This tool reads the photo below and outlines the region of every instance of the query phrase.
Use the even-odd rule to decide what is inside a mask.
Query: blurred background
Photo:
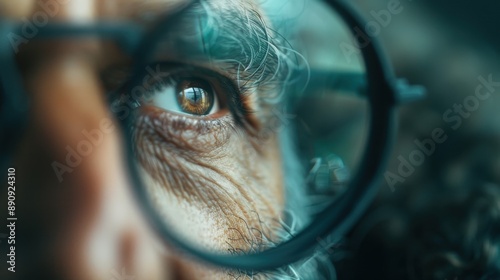
[[[392,180],[382,179],[379,197],[350,235],[338,244],[331,256],[336,266],[338,279],[500,279],[500,113],[500,85],[494,82],[500,82],[500,37],[498,33],[500,2],[491,0],[469,1],[421,1],[401,0],[402,12],[393,16],[389,24],[381,29],[379,36],[395,68],[397,76],[407,78],[411,84],[423,84],[428,90],[428,98],[399,108],[399,131],[387,171],[395,175]],[[419,148],[415,142],[432,138],[434,129],[442,129],[447,137],[443,143],[435,143],[435,150],[424,157],[422,164],[402,175],[398,170],[401,164],[400,156],[409,162],[409,155]],[[368,20],[374,20],[374,14],[388,8],[389,0],[353,0],[354,4]],[[473,100],[478,86],[484,83],[490,79],[491,96],[476,105]]]

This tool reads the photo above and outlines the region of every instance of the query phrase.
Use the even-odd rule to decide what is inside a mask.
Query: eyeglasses
[[[204,250],[185,240],[165,222],[165,218],[158,209],[146,186],[137,161],[136,144],[133,136],[136,117],[133,113],[118,119],[124,132],[127,160],[135,195],[151,224],[166,241],[202,260],[226,267],[250,271],[270,270],[295,262],[312,253],[317,246],[318,240],[331,236],[342,236],[352,227],[365,211],[377,192],[377,180],[387,160],[395,129],[395,106],[420,98],[423,94],[423,88],[409,86],[405,81],[396,79],[391,68],[387,62],[376,37],[359,30],[364,30],[365,22],[345,1],[325,1],[345,22],[360,46],[365,65],[366,75],[347,71],[334,71],[315,69],[296,69],[292,71],[289,78],[309,83],[302,91],[313,92],[320,88],[340,91],[357,92],[367,99],[369,106],[369,126],[367,140],[360,166],[343,194],[316,215],[311,223],[297,234],[280,244],[257,253],[228,255],[218,254]],[[126,80],[125,87],[131,89],[144,84],[144,69],[148,69],[156,59],[153,54],[158,54],[158,49],[172,43],[168,34],[174,34],[176,24],[184,20],[198,1],[193,2],[169,13],[151,29],[147,31],[130,22],[103,22],[88,25],[68,24],[49,24],[39,29],[35,39],[69,37],[74,38],[89,37],[102,38],[115,42],[122,50],[133,58],[134,63],[131,77]],[[0,111],[1,151],[1,167],[6,166],[25,126],[28,102],[22,84],[13,49],[8,40],[3,40],[0,44],[0,79],[2,107]],[[0,35],[3,39],[12,32],[20,30],[21,26],[15,23],[0,21]],[[182,45],[192,54],[193,48],[202,53],[208,52],[204,47],[205,41],[198,44],[188,44]],[[120,102],[123,92],[118,91],[110,95],[110,103]],[[185,92],[192,101],[204,94],[200,91]],[[173,44],[187,43],[180,40]],[[368,37],[370,44],[365,44]]]

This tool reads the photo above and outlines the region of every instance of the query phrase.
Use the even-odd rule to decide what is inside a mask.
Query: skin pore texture
[[[258,248],[248,248],[249,245],[259,246],[266,241],[255,240],[263,237],[253,235],[249,227],[263,235],[262,223],[270,225],[280,214],[282,207],[280,157],[275,139],[266,140],[262,146],[255,145],[242,134],[236,134],[233,129],[227,128],[223,124],[211,129],[202,136],[198,132],[188,133],[189,127],[185,127],[180,133],[175,122],[186,117],[176,116],[169,116],[163,111],[156,108],[150,108],[151,112],[140,118],[136,133],[138,134],[137,146],[141,151],[139,156],[145,171],[151,178],[148,183],[159,209],[163,210],[171,225],[181,233],[191,235],[187,240],[200,242],[207,246],[226,252],[232,249],[245,251]],[[194,123],[198,120],[187,120]],[[265,213],[264,217],[258,213]],[[186,120],[181,125],[185,126]]]
[[[18,200],[29,206],[20,210],[19,215],[25,222],[17,230],[26,242],[18,249],[19,261],[26,269],[6,279],[24,279],[35,276],[47,279],[109,279],[114,271],[124,271],[138,279],[241,279],[247,275],[195,262],[173,248],[160,242],[143,216],[131,193],[118,129],[104,135],[102,142],[59,182],[51,167],[53,161],[64,162],[68,147],[76,147],[83,138],[81,131],[97,129],[103,119],[114,118],[105,100],[106,94],[100,75],[103,65],[113,65],[119,57],[103,44],[87,39],[74,41],[63,39],[44,42],[30,42],[19,55],[30,70],[24,74],[25,87],[32,102],[29,126],[16,157],[16,165],[19,170],[31,174],[18,179]],[[223,105],[220,112],[206,116],[192,116],[169,111],[150,103],[141,104],[135,111],[137,123],[134,131],[138,157],[147,187],[167,220],[191,240],[206,248],[231,254],[249,251],[260,251],[272,245],[278,239],[273,235],[279,228],[285,201],[284,183],[282,179],[282,158],[278,135],[269,132],[261,133],[271,118],[272,103],[280,93],[279,85],[286,77],[282,68],[287,63],[277,63],[288,54],[276,43],[257,4],[252,1],[213,0],[209,6],[213,14],[243,13],[249,24],[239,26],[240,37],[226,37],[220,53],[227,53],[227,57],[216,55],[210,65],[200,65],[220,74],[232,83],[238,94],[232,95],[216,92]],[[145,26],[151,25],[159,15],[175,7],[181,0],[138,1],[134,0],[71,0],[57,5],[57,12],[50,20],[63,22],[96,21],[102,19],[132,20]],[[0,0],[0,15],[16,20],[32,17],[48,1],[24,0],[15,5],[11,1]],[[253,34],[268,44],[251,40],[242,45],[234,45],[255,55],[245,60],[231,60],[230,43],[240,42],[245,34]],[[239,109],[234,109],[234,99],[240,99]]]

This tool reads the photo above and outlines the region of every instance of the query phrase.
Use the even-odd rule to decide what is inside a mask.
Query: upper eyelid
[[[162,61],[149,65],[157,66],[155,65],[161,64],[165,67],[163,73],[170,77],[173,72],[178,73],[187,73],[199,71],[194,77],[203,78],[211,77],[218,80],[224,92],[223,101],[221,101],[230,111],[234,118],[236,124],[242,127],[252,127],[255,129],[259,125],[256,121],[255,117],[252,117],[255,113],[254,103],[258,101],[252,99],[250,95],[256,97],[258,96],[245,91],[245,90],[238,87],[237,83],[226,75],[221,74],[219,71],[214,71],[213,69],[197,65],[167,61]],[[132,84],[127,84],[127,80],[132,79],[132,74],[129,67],[129,69],[127,77],[119,83],[121,87],[112,91],[111,99],[119,102],[126,96],[131,96],[130,90],[125,87]]]
[[[214,71],[213,69],[206,67],[197,65],[167,61],[166,61],[150,64],[153,66],[160,65],[165,68],[159,72],[165,77],[180,77],[182,76],[206,79],[210,81],[214,80],[218,80],[231,95],[225,98],[232,99],[234,98],[239,99],[243,98],[248,94],[247,89],[238,87],[237,82],[232,78],[220,73],[220,71]],[[107,76],[113,80],[113,74],[120,73],[126,70],[127,74],[121,74],[118,81],[111,81],[115,84],[117,84],[121,87],[126,86],[128,81],[132,79],[134,75],[139,75],[137,74],[133,74],[130,67],[126,68],[119,68],[107,73]],[[142,81],[144,87],[144,78],[139,79]],[[145,71],[144,71],[145,77],[149,74]],[[149,77],[153,80],[156,77]],[[117,87],[116,90],[120,90]]]

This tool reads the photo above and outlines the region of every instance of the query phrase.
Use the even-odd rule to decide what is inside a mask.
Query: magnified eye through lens
[[[347,190],[352,174],[357,171],[366,142],[369,108],[365,66],[360,52],[353,52],[357,45],[349,29],[335,12],[320,3],[311,4],[306,10],[292,12],[295,30],[267,21],[257,13],[225,18],[214,12],[194,11],[154,42],[144,64],[153,65],[159,61],[166,61],[173,65],[192,65],[176,70],[171,68],[164,73],[149,78],[148,89],[153,95],[147,104],[159,109],[138,118],[134,147],[144,189],[149,200],[146,206],[159,216],[162,226],[186,242],[203,250],[225,254],[240,254],[261,252],[280,244],[303,230],[314,218],[316,214],[332,203]],[[138,73],[138,81],[143,81],[144,73]],[[253,24],[244,24],[249,18]]]
[[[139,80],[143,83],[133,88],[131,95],[138,104],[145,105],[152,105],[172,113],[182,114],[197,117],[202,117],[206,116],[219,117],[223,115],[223,109],[228,106],[225,103],[228,95],[234,94],[230,88],[226,86],[227,82],[225,78],[209,69],[183,64],[164,62],[156,62],[147,66],[145,71],[141,74]],[[135,94],[138,92],[142,94]]]

